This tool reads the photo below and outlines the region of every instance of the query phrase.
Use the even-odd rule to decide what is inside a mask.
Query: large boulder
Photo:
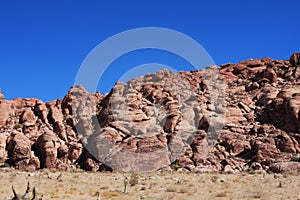
[[[289,172],[296,171],[300,171],[300,164],[299,162],[287,161],[285,162],[280,162],[274,163],[270,166],[269,171],[271,172],[278,173]]]
[[[86,139],[91,135],[99,128],[98,123],[95,123],[97,119],[95,118],[98,102],[96,95],[93,94],[86,91],[82,85],[78,85],[71,88],[68,93],[63,100],[62,108],[64,113],[67,115],[71,115],[69,119],[69,125],[73,124],[76,128],[78,136],[81,136],[83,142],[86,143]]]
[[[37,119],[34,113],[31,108],[25,108],[25,110],[24,110],[22,115],[20,119],[20,123],[24,123],[26,122],[30,124],[35,124]]]
[[[37,103],[34,109],[35,114],[46,124],[48,124],[48,109],[45,104],[41,101],[37,101]]]
[[[29,139],[24,135],[20,132],[14,131],[10,136],[7,141],[7,145],[8,157],[9,158],[8,162],[17,169],[25,169],[30,168],[37,169],[40,167],[38,159],[37,159],[31,151],[31,143]]]
[[[296,52],[298,53],[292,53],[294,54],[290,57],[289,61],[292,66],[295,66],[300,65],[300,52]]]
[[[36,151],[36,153],[40,160],[42,169],[43,168],[55,168],[57,164],[57,159],[58,149],[60,146],[60,142],[57,136],[54,132],[50,131],[45,131],[37,140],[35,149]]]

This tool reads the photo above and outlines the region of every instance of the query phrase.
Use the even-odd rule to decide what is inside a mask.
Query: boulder
[[[252,139],[251,142],[251,150],[254,156],[252,158],[252,162],[256,162],[260,163],[263,167],[271,165],[274,161],[275,163],[276,158],[279,158],[280,154],[280,150],[276,147],[275,141],[273,138],[261,137],[257,137],[259,138]]]
[[[298,143],[295,139],[291,137],[286,133],[283,131],[278,131],[277,129],[278,133],[277,134],[275,133],[277,136],[275,138],[275,142],[276,146],[280,151],[290,153],[296,153],[300,152],[300,147]],[[274,135],[274,130],[273,133]]]
[[[48,117],[47,119],[48,113],[48,109],[45,104],[41,101],[37,101],[37,103],[35,107],[34,111],[39,118],[46,124],[48,124]]]
[[[68,154],[68,159],[74,162],[75,161],[79,158],[82,152],[83,147],[81,143],[78,143],[74,142],[69,145]]]
[[[24,123],[27,122],[29,124],[33,124],[33,125],[35,124],[37,119],[34,113],[31,108],[25,108],[25,110],[24,110],[20,119],[20,123]]]
[[[15,131],[9,137],[7,141],[7,149],[8,153],[9,163],[17,169],[26,169],[26,168],[28,165],[31,158],[31,145],[30,141],[26,136],[19,132]]]
[[[41,168],[55,168],[57,163],[58,148],[60,147],[60,142],[57,136],[54,132],[50,131],[46,131],[48,132],[44,132],[42,135],[41,134],[37,140],[36,145],[36,154],[39,158],[41,166]]]
[[[295,162],[291,161],[289,162],[280,162],[274,163],[270,166],[269,171],[271,172],[278,173],[289,172],[296,171],[300,171],[300,164],[299,162]]]
[[[296,52],[298,53],[293,53],[289,60],[289,61],[292,66],[296,66],[300,64],[300,52]]]

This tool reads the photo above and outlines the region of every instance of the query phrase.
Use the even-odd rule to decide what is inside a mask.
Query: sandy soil
[[[62,199],[97,200],[97,192],[99,192],[101,200],[114,199],[138,200],[140,199],[159,200],[176,199],[182,200],[221,199],[300,199],[300,176],[298,173],[272,174],[263,173],[255,174],[244,173],[240,174],[200,174],[178,173],[142,173],[138,174],[120,173],[94,173],[79,171],[81,172],[61,172],[45,170],[29,172],[6,169],[0,169],[0,199],[11,199],[13,195],[11,188],[13,185],[18,193],[24,194],[27,182],[30,182],[31,187],[36,186],[38,196],[43,195],[43,200],[52,199]],[[126,192],[124,193],[125,176],[128,181]]]

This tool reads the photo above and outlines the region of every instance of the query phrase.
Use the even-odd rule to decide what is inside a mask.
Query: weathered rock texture
[[[228,64],[197,71],[174,73],[166,70],[134,79],[125,84],[119,82],[114,86],[109,94],[89,93],[81,86],[72,87],[64,98],[45,103],[36,99],[23,99],[5,100],[0,91],[0,162],[5,162],[18,169],[57,168],[61,170],[69,170],[73,168],[81,168],[91,171],[113,170],[118,171],[151,171],[176,169],[195,172],[215,171],[236,172],[250,169],[278,172],[300,170],[300,60],[300,54],[296,53],[288,60],[272,60],[268,58],[247,60],[236,64]],[[220,77],[215,76],[219,73]]]

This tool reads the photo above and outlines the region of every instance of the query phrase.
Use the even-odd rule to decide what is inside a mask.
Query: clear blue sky
[[[45,101],[62,98],[73,84],[78,69],[88,53],[102,41],[115,34],[129,29],[141,27],[163,27],[176,30],[190,36],[201,44],[213,58],[216,64],[235,62],[250,58],[270,57],[274,59],[288,59],[292,52],[300,51],[300,0],[272,0],[267,1],[255,0],[248,1],[234,0],[209,0],[205,1],[197,0],[126,0],[69,1],[63,0],[58,1],[0,0],[0,87],[7,99],[19,97],[35,97]],[[103,93],[108,91],[127,69],[140,64],[152,62],[163,63],[178,69],[188,69],[188,63],[170,53],[148,50],[125,55],[115,62],[111,68],[116,67],[119,74],[108,70],[105,79],[100,81],[99,90]]]

